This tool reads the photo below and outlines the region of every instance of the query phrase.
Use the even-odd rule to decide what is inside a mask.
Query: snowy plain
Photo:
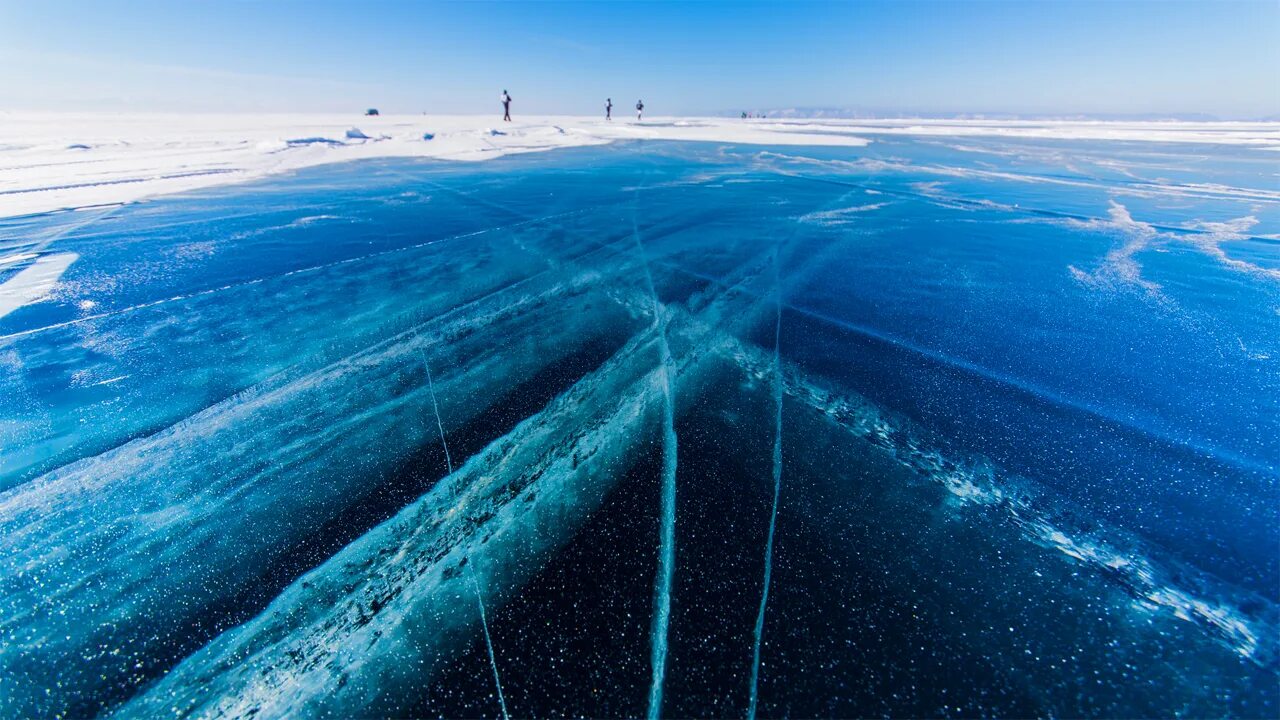
[[[600,118],[557,116],[521,117],[509,124],[494,116],[360,115],[266,115],[64,114],[0,112],[0,218],[131,202],[149,197],[251,180],[316,165],[370,158],[413,157],[476,162],[511,154],[630,140],[668,140],[730,142],[740,144],[855,147],[867,145],[877,135],[1077,139],[1253,145],[1280,149],[1280,123],[1244,123],[922,120],[790,120],[656,117],[639,122],[625,115],[608,122]]]

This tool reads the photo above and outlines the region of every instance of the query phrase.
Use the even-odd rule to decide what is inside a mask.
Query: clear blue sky
[[[693,114],[753,108],[848,107],[883,112],[1131,113],[1206,113],[1229,118],[1280,115],[1280,0],[1180,2],[985,2],[956,0],[937,2],[506,2],[190,0],[0,0],[0,109],[342,111],[374,105],[386,112],[491,112],[503,87],[512,91],[516,113],[596,113],[606,95],[624,107],[642,97],[653,114]]]

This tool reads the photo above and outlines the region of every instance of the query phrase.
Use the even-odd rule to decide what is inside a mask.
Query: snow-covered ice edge
[[[753,144],[862,146],[868,142],[860,137],[835,137],[720,120],[656,119],[641,123],[577,117],[530,117],[506,124],[491,116],[225,115],[143,115],[0,113],[0,218],[138,201],[144,198],[246,181],[312,166],[360,159],[402,157],[478,162],[510,154],[600,144],[629,139],[729,141]]]
[[[857,147],[870,143],[866,136],[889,134],[1187,142],[1253,145],[1270,149],[1280,148],[1280,123],[1099,122],[889,121],[820,121],[790,122],[720,118],[656,118],[640,122],[580,117],[529,116],[505,124],[493,116],[351,115],[116,114],[0,112],[0,218],[131,202],[150,197],[251,180],[317,165],[368,158],[413,157],[475,162],[511,154],[640,139],[726,142],[763,145],[815,145]]]

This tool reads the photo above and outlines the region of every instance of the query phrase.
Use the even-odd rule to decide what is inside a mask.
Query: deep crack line
[[[497,694],[503,720],[510,720],[503,693],[500,678],[490,634],[483,600],[472,569],[468,573],[476,599],[491,667],[494,677]]]
[[[772,506],[764,554],[764,568],[762,594],[754,630],[753,658],[747,716],[748,720],[754,720],[756,716],[758,696],[758,683],[761,660],[762,638],[772,572],[772,559],[778,509],[782,484],[782,441],[783,385],[781,374],[780,339],[782,308],[782,293],[778,265],[779,257],[775,248],[774,263],[775,285],[775,318],[773,392],[776,407],[775,426],[775,438],[772,456],[772,472],[774,485]]]
[[[652,675],[647,716],[651,720],[657,720],[660,716],[668,650],[671,598],[675,561],[675,524],[676,502],[677,438],[674,427],[674,406],[671,385],[671,370],[673,362],[666,334],[666,326],[645,249],[640,237],[635,214],[633,210],[633,237],[642,262],[649,291],[654,324],[658,329],[659,346],[661,361],[658,375],[664,399],[663,414],[663,466],[660,505],[659,555],[654,594],[654,611],[651,629],[651,663]]]

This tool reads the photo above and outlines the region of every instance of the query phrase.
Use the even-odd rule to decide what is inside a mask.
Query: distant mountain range
[[[801,107],[789,108],[750,109],[717,112],[716,116],[729,117],[738,117],[745,111],[752,116],[782,119],[844,119],[867,120],[903,119],[953,120],[1016,120],[1119,121],[1181,121],[1208,122],[1230,120],[1273,122],[1280,121],[1280,114],[1259,118],[1222,118],[1208,113],[1086,113],[1064,114],[1029,114],[998,112],[968,113],[930,113],[873,111],[836,107]]]

